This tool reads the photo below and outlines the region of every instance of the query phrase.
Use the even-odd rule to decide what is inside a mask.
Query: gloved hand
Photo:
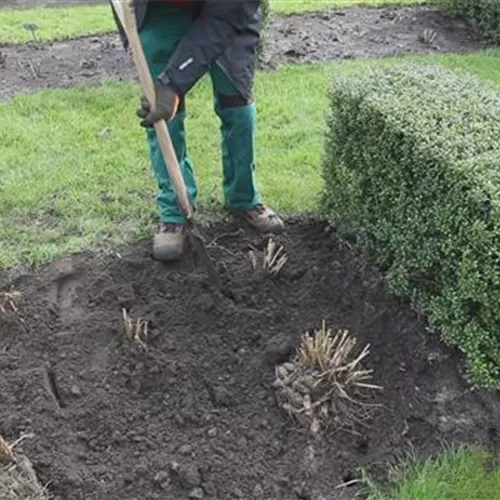
[[[137,111],[137,116],[142,118],[140,124],[144,127],[152,127],[157,122],[163,119],[167,121],[174,117],[178,109],[180,102],[180,98],[177,93],[170,85],[157,81],[155,84],[155,89],[156,101],[154,109],[151,109],[151,105],[146,97],[141,97],[141,106]]]

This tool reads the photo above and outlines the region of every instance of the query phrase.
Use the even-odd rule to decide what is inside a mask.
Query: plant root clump
[[[14,452],[14,445],[9,444],[0,434],[0,499],[5,500],[48,500],[49,497],[46,488],[41,486],[31,463],[25,456]]]
[[[365,422],[370,415],[370,409],[377,406],[366,402],[371,393],[382,389],[381,387],[370,383],[374,371],[363,368],[362,362],[370,353],[368,344],[360,353],[356,348],[357,340],[346,331],[340,331],[335,334],[323,324],[322,328],[312,334],[308,333],[304,334],[296,355],[293,360],[276,367],[276,378],[273,385],[276,390],[278,403],[299,425],[308,429],[315,435],[327,430],[346,430],[356,433],[356,427]]]

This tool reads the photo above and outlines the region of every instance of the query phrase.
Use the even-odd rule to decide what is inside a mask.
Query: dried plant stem
[[[257,257],[257,252],[254,248],[248,252],[252,267],[255,270],[261,269],[266,275],[273,276],[277,276],[288,261],[288,256],[285,252],[284,247],[277,244],[273,239],[269,239],[265,248],[262,253],[262,259],[260,263]]]
[[[15,460],[14,456],[12,451],[13,445],[10,445],[0,434],[0,464],[13,463]]]
[[[122,315],[123,321],[126,337],[132,342],[136,344],[140,347],[145,350],[147,349],[148,331],[149,325],[147,321],[139,317],[134,324],[134,322],[125,308],[122,308]]]

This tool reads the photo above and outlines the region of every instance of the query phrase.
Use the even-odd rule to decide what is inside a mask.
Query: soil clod
[[[55,370],[50,366],[45,366],[45,382],[46,388],[52,399],[58,409],[64,408],[65,405],[62,399],[59,388],[56,376]]]
[[[204,498],[204,493],[202,489],[203,488],[195,488],[194,491],[193,489],[189,495],[189,498],[195,500],[200,500]]]
[[[196,465],[182,465],[174,461],[171,465],[171,470],[174,475],[180,482],[183,487],[188,488],[192,488],[200,486],[202,481],[199,469]]]

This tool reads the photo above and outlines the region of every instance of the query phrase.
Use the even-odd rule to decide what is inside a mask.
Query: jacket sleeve
[[[179,92],[184,95],[209,69],[217,59],[233,43],[235,39],[251,25],[259,14],[259,0],[207,0],[203,9],[193,25],[182,39],[159,79],[169,83]]]

